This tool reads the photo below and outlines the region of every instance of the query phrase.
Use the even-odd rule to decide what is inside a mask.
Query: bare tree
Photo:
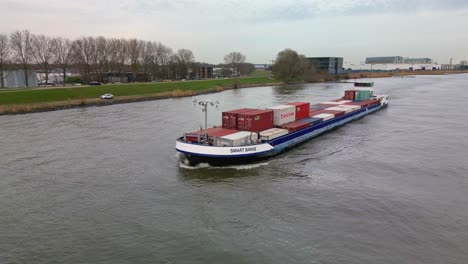
[[[109,49],[108,51],[107,41],[104,37],[100,36],[96,38],[96,51],[95,56],[94,63],[96,66],[97,72],[99,76],[99,81],[102,82],[104,81],[104,75],[107,71],[108,63],[108,55]]]
[[[173,55],[173,50],[170,48],[160,43],[159,42],[156,48],[155,63],[158,67],[154,70],[160,69],[159,73],[159,77],[163,79],[165,78],[169,78],[169,64],[171,63],[171,59]]]
[[[113,39],[109,39],[106,43],[107,47],[107,52],[108,70],[111,74],[112,73],[118,68],[117,63],[118,65],[118,60],[120,43],[120,39],[112,38]]]
[[[239,52],[232,52],[224,56],[224,63],[231,67],[232,71],[236,73],[234,74],[240,75],[241,73],[241,67],[244,62],[245,64],[246,57],[242,54]]]
[[[148,81],[153,78],[148,78],[149,72],[150,69],[154,68],[155,61],[155,57],[157,45],[157,43],[149,41],[141,41],[140,45],[142,46],[142,52],[141,57],[142,57],[141,61],[142,61],[143,70],[147,79],[146,80]]]
[[[160,52],[160,48],[162,45],[161,43],[157,42],[152,42],[153,46],[153,52],[152,61],[150,64],[149,70],[151,71],[151,76],[153,81],[154,80],[160,78],[161,78],[161,74],[162,66],[160,62],[160,56],[159,58]]]
[[[25,82],[25,86],[29,88],[29,82],[28,75],[29,65],[33,59],[32,44],[32,34],[27,30],[22,31],[17,31],[11,34],[10,39],[11,47],[14,52],[15,60],[21,64],[24,74]]]
[[[96,50],[95,39],[92,37],[81,37],[73,42],[73,49],[74,57],[76,58],[76,62],[81,65],[84,80],[87,84],[90,81],[93,63],[95,62],[96,54]]]
[[[44,35],[32,35],[32,45],[33,55],[35,60],[37,64],[39,64],[44,72],[45,76],[45,82],[47,85],[49,78],[49,70],[50,64],[53,60],[54,55],[53,48],[52,38]]]
[[[127,39],[120,39],[120,43],[118,47],[118,70],[119,74],[121,77],[122,79],[122,72],[126,71],[125,70],[126,64],[127,64],[129,60],[129,56],[128,41]]]
[[[130,39],[128,42],[128,51],[130,62],[130,66],[132,71],[133,79],[132,81],[135,81],[136,77],[136,72],[138,69],[138,63],[140,59],[142,51],[142,46],[140,41],[136,39]]]
[[[78,69],[82,76],[82,80],[86,83],[94,79],[105,81],[105,74],[119,75],[122,82],[122,77],[126,77],[128,81],[136,81],[138,69],[144,71],[147,81],[159,78],[163,79],[172,77],[179,78],[188,78],[194,65],[194,56],[191,50],[181,49],[175,52],[169,47],[157,42],[134,39],[119,39],[115,38],[107,39],[103,37],[83,37],[73,40],[62,38],[53,38],[43,35],[34,36],[26,30],[13,33],[10,38],[10,48],[13,52],[15,61],[20,63],[25,73],[26,86],[29,86],[28,71],[32,61],[40,65],[45,74],[45,81],[49,82],[50,65],[54,64],[61,69],[65,86],[66,73],[71,67]],[[125,75],[130,70],[133,76]],[[5,61],[2,65],[4,71]]]
[[[10,52],[9,39],[7,35],[1,34],[0,35],[0,87],[3,88],[5,87],[5,79],[9,76],[5,76],[4,71],[6,70],[6,66],[9,62],[10,56]]]
[[[66,73],[71,64],[73,60],[73,54],[72,43],[69,39],[63,38],[54,38],[52,41],[53,52],[55,55],[55,62],[57,66],[61,68],[63,76],[63,84],[65,87],[66,83],[65,84],[66,77]]]
[[[107,50],[107,54],[108,72],[112,74],[118,73],[119,77],[122,82],[122,72],[124,69],[125,65],[128,61],[127,44],[127,39],[121,39],[113,38],[106,41]]]
[[[180,76],[178,77],[186,78],[193,65],[194,61],[194,56],[191,50],[185,49],[179,49],[175,55],[173,57],[174,62],[176,66],[176,75],[180,74]]]

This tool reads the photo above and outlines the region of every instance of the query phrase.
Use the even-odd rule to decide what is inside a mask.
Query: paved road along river
[[[184,98],[0,117],[0,263],[349,263],[468,263],[468,75],[453,75],[374,79],[377,89],[388,93],[391,99],[389,107],[313,140],[283,155],[259,164],[221,168],[205,166],[190,168],[180,164],[173,145],[176,136],[203,123],[203,113],[192,102],[193,98]],[[289,101],[306,100],[315,103],[339,97],[350,84],[310,84],[241,89],[198,97],[221,101],[219,109],[211,109],[209,122],[213,125],[220,121],[221,111],[241,107],[264,107]]]

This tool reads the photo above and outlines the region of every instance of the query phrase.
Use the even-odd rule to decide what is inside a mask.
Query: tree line
[[[138,72],[144,72],[145,81],[149,81],[165,79],[183,79],[193,72],[196,64],[193,52],[188,49],[181,49],[175,50],[159,42],[141,40],[137,39],[95,37],[81,37],[73,40],[61,37],[51,37],[41,34],[36,35],[26,30],[12,32],[10,35],[0,34],[0,70],[1,88],[5,86],[4,81],[6,77],[3,73],[13,66],[23,69],[26,86],[29,86],[28,71],[33,67],[38,68],[45,74],[45,82],[49,84],[49,75],[52,69],[60,69],[65,84],[66,75],[69,70],[75,70],[80,73],[82,82],[87,83],[93,80],[103,82],[112,74],[118,77],[125,77],[126,72],[130,72],[134,81]],[[238,52],[232,52],[224,56],[223,73],[228,74],[236,73],[237,75],[244,74],[254,70],[254,66],[246,62],[246,57]]]

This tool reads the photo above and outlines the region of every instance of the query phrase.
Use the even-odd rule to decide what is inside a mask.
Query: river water
[[[197,129],[203,122],[203,112],[191,102],[196,98],[220,101],[219,109],[210,109],[209,124],[217,124],[223,110],[244,107],[264,107],[296,100],[318,102],[338,98],[351,84],[309,84],[241,89],[191,98],[183,98],[0,117],[0,263],[360,263],[468,263],[468,75],[419,76],[412,78],[385,78],[373,80],[378,91],[390,94],[390,106],[311,141],[278,157],[258,164],[218,168],[203,165],[193,168],[182,165],[174,149],[176,136],[187,130]]]

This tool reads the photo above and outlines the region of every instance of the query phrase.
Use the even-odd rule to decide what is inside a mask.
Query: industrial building
[[[401,64],[403,59],[403,57],[399,56],[388,56],[386,57],[369,57],[365,59],[365,63],[368,64]]]
[[[343,58],[341,57],[309,57],[311,58],[307,58],[318,70],[325,71],[332,74],[338,74],[343,72]]]
[[[3,76],[4,84],[5,88],[11,88],[26,87],[25,77],[24,72],[23,70],[12,70],[10,71],[5,71],[3,72]],[[28,81],[28,87],[37,87],[38,85],[38,81],[36,71],[28,71],[27,75]]]
[[[370,57],[366,58],[365,63],[368,64],[432,64],[432,59],[428,58],[405,58],[401,56],[389,56],[385,57]]]
[[[370,68],[374,70],[429,70],[439,68],[432,60],[431,58],[411,58],[399,56],[385,56],[383,57],[367,57],[365,60],[365,64],[370,65]]]

